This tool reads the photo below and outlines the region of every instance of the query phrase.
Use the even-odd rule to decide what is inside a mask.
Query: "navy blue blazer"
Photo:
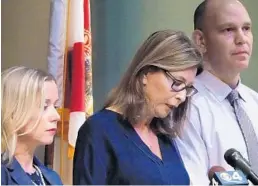
[[[19,163],[14,157],[13,160],[8,166],[5,161],[1,163],[1,185],[33,185],[30,178],[23,169]],[[63,185],[61,180],[58,174],[54,171],[44,166],[35,156],[33,161],[35,165],[37,165],[40,169],[43,175],[46,182],[47,183],[51,185]]]
[[[73,170],[73,185],[87,185],[91,184],[96,185],[177,185],[189,185],[190,181],[189,177],[173,139],[161,134],[157,135],[162,156],[162,159],[156,156],[141,139],[128,120],[124,120],[120,114],[109,110],[104,109],[90,117],[80,129],[78,134],[75,151]],[[152,124],[155,124],[156,119]]]

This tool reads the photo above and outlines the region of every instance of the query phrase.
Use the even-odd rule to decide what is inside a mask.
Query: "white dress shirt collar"
[[[196,81],[197,81],[202,84],[203,84],[203,86],[207,88],[210,93],[213,94],[216,99],[221,102],[225,100],[228,95],[232,90],[232,88],[228,85],[215,76],[209,72],[205,70],[198,76],[197,75]],[[241,98],[245,101],[247,96],[245,95],[245,91],[243,90],[243,86],[240,79],[238,84],[236,88],[239,93]],[[198,91],[198,87],[196,87],[197,89]]]

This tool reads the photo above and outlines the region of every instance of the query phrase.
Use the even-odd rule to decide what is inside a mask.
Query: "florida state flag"
[[[74,149],[77,137],[78,130],[84,122],[87,116],[91,115],[93,111],[92,84],[91,50],[91,39],[90,16],[90,0],[52,0],[51,3],[50,28],[49,50],[48,61],[48,69],[56,78],[59,91],[60,102],[59,103],[60,108],[59,110],[63,119],[59,129],[59,134],[62,140],[67,140],[69,144],[68,155],[69,159],[73,157]]]

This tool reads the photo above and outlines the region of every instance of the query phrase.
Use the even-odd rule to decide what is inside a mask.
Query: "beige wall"
[[[2,48],[1,55],[2,53],[1,66],[2,70],[15,65],[23,65],[31,67],[40,68],[47,71],[47,57],[48,35],[48,27],[50,7],[50,0],[2,0],[1,2],[2,20],[1,24],[2,30],[2,42],[1,44]],[[42,161],[44,157],[44,147],[37,149],[37,155]]]
[[[4,69],[16,65],[27,65],[25,66],[40,68],[46,70],[47,68],[47,47],[48,43],[49,23],[50,0],[1,0],[2,20],[2,44],[2,69]]]
[[[47,70],[48,39],[49,35],[49,27],[50,5],[51,0],[2,0],[2,60],[2,64],[1,69],[3,70],[9,67],[16,65],[22,65],[30,67],[39,68],[43,70]],[[72,161],[65,158],[67,153],[67,143],[63,143],[63,158],[62,165],[63,175],[62,179],[65,184],[72,184],[71,176],[72,174]],[[60,138],[57,137],[55,141],[55,155],[53,168],[58,172],[60,171]],[[37,149],[36,154],[44,163],[44,147],[42,147]]]

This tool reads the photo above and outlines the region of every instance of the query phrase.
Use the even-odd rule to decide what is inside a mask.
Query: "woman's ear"
[[[142,84],[145,86],[147,83],[147,73],[143,75],[142,78]]]
[[[206,45],[204,35],[202,31],[197,29],[198,30],[194,30],[192,34],[192,39],[197,48],[199,49],[202,54],[204,54],[206,51]]]

